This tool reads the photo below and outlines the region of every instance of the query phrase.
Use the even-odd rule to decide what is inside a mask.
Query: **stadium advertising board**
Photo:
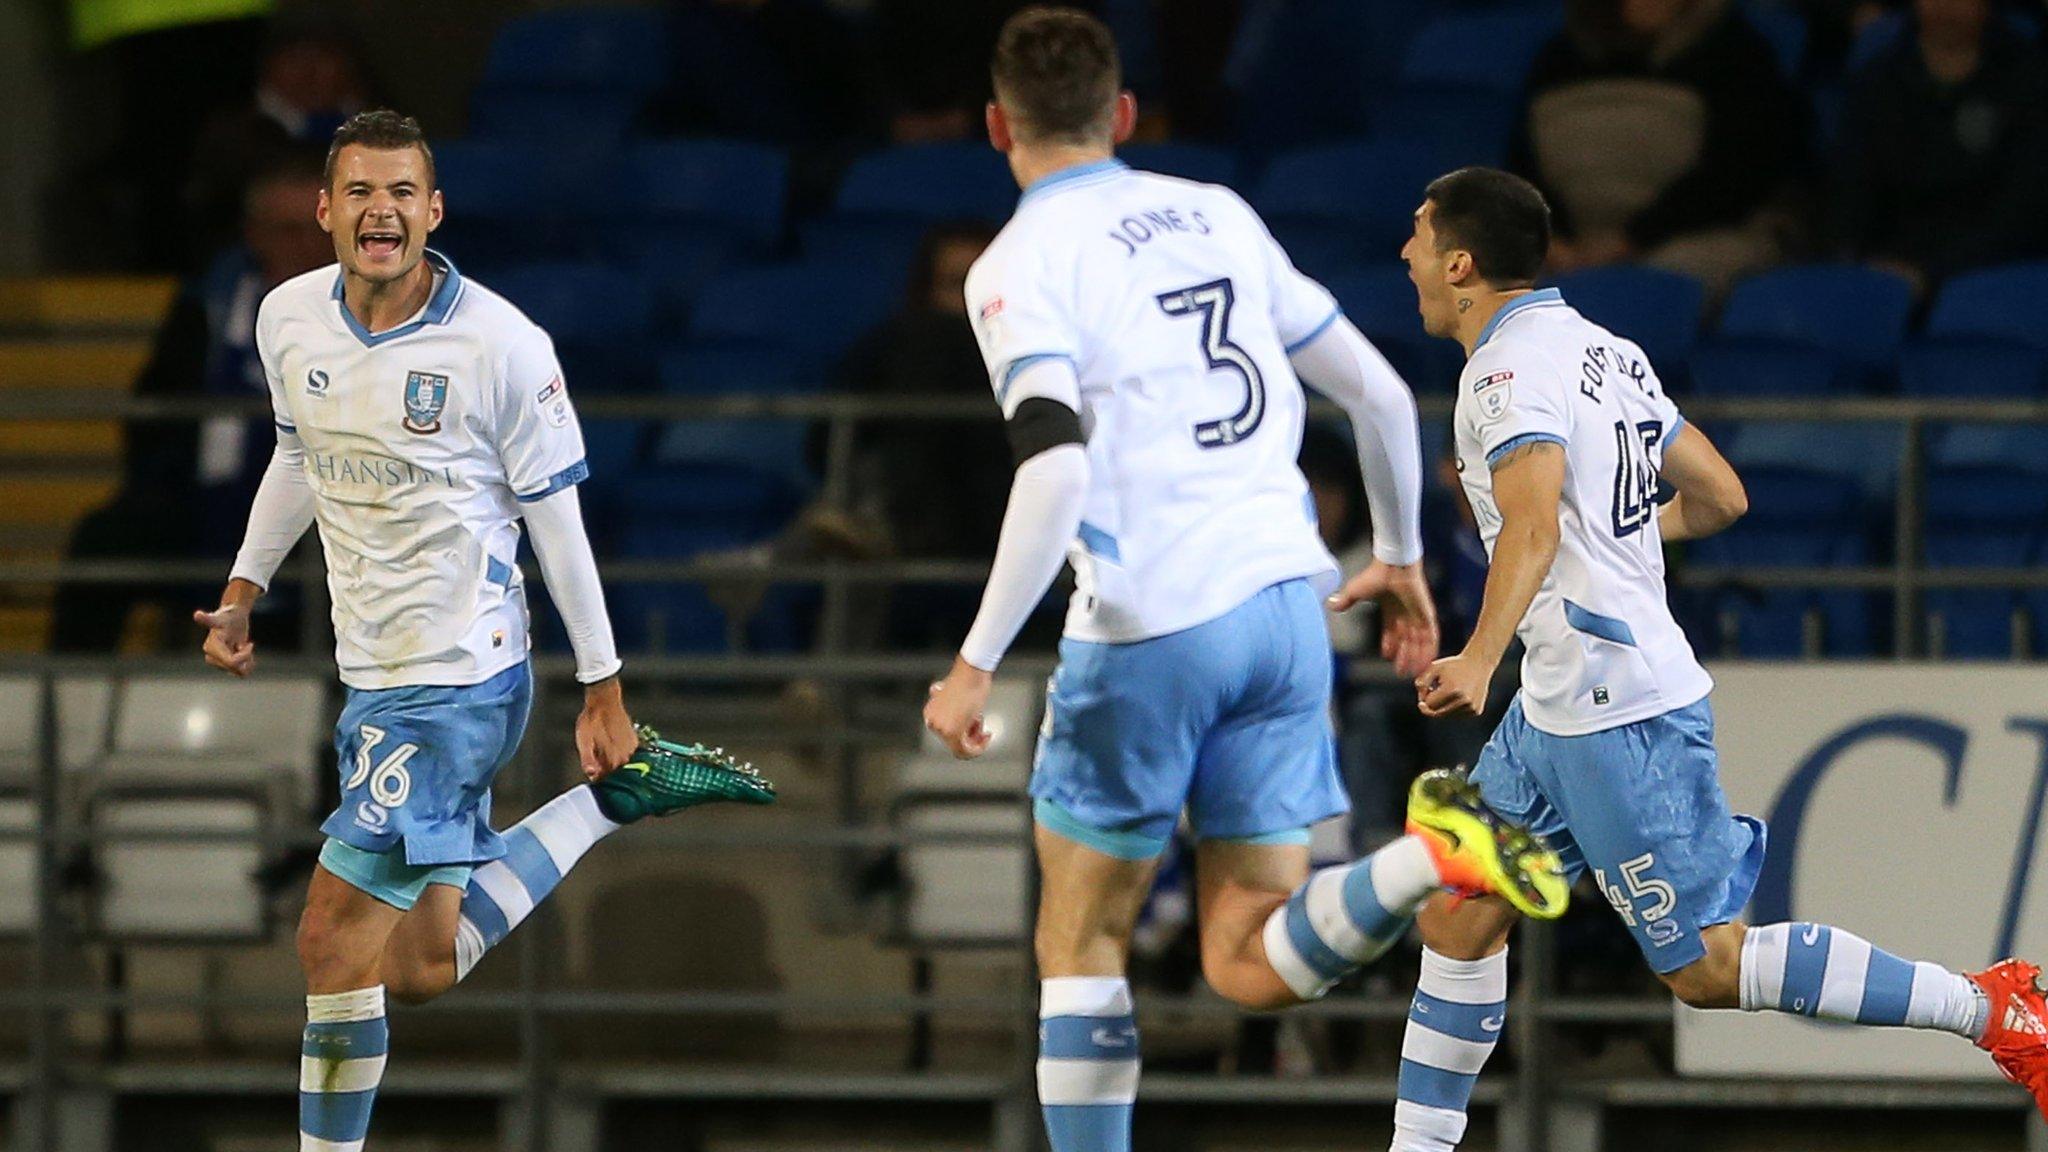
[[[1769,858],[1749,913],[1756,924],[1801,919],[1842,926],[1897,954],[1972,970],[2010,953],[2038,959],[2048,952],[2048,877],[2042,876],[2044,786],[2048,786],[2048,670],[2022,666],[1733,664],[1716,666],[1715,708],[1722,777],[1734,810],[1761,816],[1770,824]],[[1704,1013],[1678,1007],[1677,1066],[1687,1075],[1756,1075],[1982,1079],[1997,1076],[1982,1054],[1946,1035],[1844,1027],[1767,1014]]]

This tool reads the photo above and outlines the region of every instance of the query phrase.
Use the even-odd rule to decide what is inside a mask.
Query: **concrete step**
[[[49,461],[118,463],[123,443],[121,422],[110,420],[24,420],[0,419],[0,461]]]
[[[128,392],[149,357],[151,345],[147,340],[17,340],[0,343],[0,389],[86,389]]]
[[[45,334],[63,334],[121,332],[145,335],[156,330],[176,294],[176,280],[168,277],[56,276],[50,277],[0,279],[0,331]]]
[[[12,530],[19,527],[60,528],[75,522],[79,517],[109,500],[118,486],[118,475],[109,474],[60,477],[34,476],[0,476],[0,525]]]

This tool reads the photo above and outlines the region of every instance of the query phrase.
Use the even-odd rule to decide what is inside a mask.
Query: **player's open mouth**
[[[403,237],[395,231],[369,230],[358,233],[358,249],[365,254],[374,258],[379,258],[395,255],[403,245]]]

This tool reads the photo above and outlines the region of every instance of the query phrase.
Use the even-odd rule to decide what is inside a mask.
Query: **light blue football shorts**
[[[1307,826],[1349,810],[1336,765],[1329,709],[1334,661],[1320,599],[1307,580],[1290,580],[1264,589],[1220,618],[1169,635],[1123,644],[1062,640],[1030,785],[1040,825],[1112,857],[1150,859],[1163,852],[1185,808],[1198,837],[1258,843],[1308,843]]]
[[[1591,868],[1605,898],[1617,909],[1653,970],[1667,975],[1704,957],[1701,929],[1734,920],[1750,900],[1764,860],[1767,828],[1756,818],[1731,814],[1718,779],[1712,709],[1706,700],[1654,717],[1591,734],[1559,737],[1529,725],[1518,697],[1485,747],[1471,776],[1492,810],[1543,835],[1560,854],[1572,879]]]
[[[341,803],[320,828],[330,838],[321,855],[322,864],[343,880],[391,905],[410,909],[429,882],[466,886],[470,867],[504,856],[506,846],[490,826],[491,784],[517,750],[528,719],[532,697],[531,665],[524,662],[474,686],[349,690],[335,736],[342,781]]]

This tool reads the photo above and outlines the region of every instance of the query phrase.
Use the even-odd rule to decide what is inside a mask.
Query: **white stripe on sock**
[[[1370,858],[1375,893],[1384,908],[1396,915],[1410,915],[1442,886],[1433,858],[1419,836],[1407,835],[1387,845]]]
[[[454,951],[457,982],[464,979],[488,950],[488,945],[476,925],[466,916],[459,916],[454,942]]]
[[[1937,964],[1922,961],[1914,963],[1911,989],[1905,1022],[1909,1027],[1932,1028],[1962,1032],[1968,1016],[1974,1015],[1975,985]]]
[[[1133,1015],[1133,1005],[1127,981],[1122,977],[1052,977],[1041,980],[1040,1019],[1062,1016],[1120,1017]]]
[[[367,988],[339,993],[309,994],[306,998],[308,1023],[337,1023],[356,1022],[379,1018],[386,1014],[385,988],[382,984]]]
[[[531,813],[520,825],[533,833],[547,851],[559,872],[565,876],[593,844],[621,827],[601,814],[590,786],[583,785],[571,789]]]
[[[1405,1031],[1401,1058],[1435,1068],[1464,1075],[1476,1075],[1481,1071],[1494,1049],[1495,1044],[1469,1041],[1434,1030],[1411,1020]]]
[[[1491,1005],[1507,1000],[1507,949],[1478,960],[1468,961],[1455,960],[1424,947],[1418,989],[1439,999],[1460,1004]]]
[[[300,1091],[310,1093],[346,1093],[363,1091],[375,1088],[379,1085],[387,1060],[385,1055],[337,1061],[327,1061],[312,1057],[302,1057]]]
[[[1786,966],[1790,926],[1786,923],[1762,927],[1752,928],[1746,933],[1740,959],[1739,999],[1741,1009],[1748,1011],[1775,1011],[1781,999]]]
[[[1315,1000],[1324,995],[1334,983],[1315,971],[1296,950],[1286,925],[1287,905],[1283,903],[1271,914],[1261,934],[1268,963],[1291,991],[1303,1001]]]
[[[1468,1122],[1465,1113],[1428,1106],[1408,1101],[1397,1101],[1395,1108],[1395,1134],[1390,1152],[1452,1152],[1463,1137]]]
[[[1317,936],[1337,954],[1355,961],[1378,949],[1378,945],[1367,938],[1352,921],[1344,902],[1344,887],[1354,868],[1368,865],[1363,863],[1345,867],[1327,868],[1317,873],[1308,881],[1304,898],[1308,919]],[[1279,913],[1284,915],[1285,904]]]
[[[1141,1065],[1140,1061],[1111,1061],[1065,1058],[1040,1058],[1037,1063],[1037,1080],[1041,1104],[1052,1106],[1128,1104],[1135,1102]]]
[[[1868,942],[1852,934],[1837,930],[1830,930],[1830,949],[1822,979],[1822,986],[1816,1013],[1821,1018],[1854,1022],[1864,997],[1871,946]]]
[[[357,1140],[342,1142],[331,1141],[300,1133],[300,1152],[363,1152],[365,1140]]]
[[[522,923],[534,908],[534,901],[513,870],[501,859],[486,864],[474,870],[471,883],[482,889],[494,902],[505,917],[508,932]]]

